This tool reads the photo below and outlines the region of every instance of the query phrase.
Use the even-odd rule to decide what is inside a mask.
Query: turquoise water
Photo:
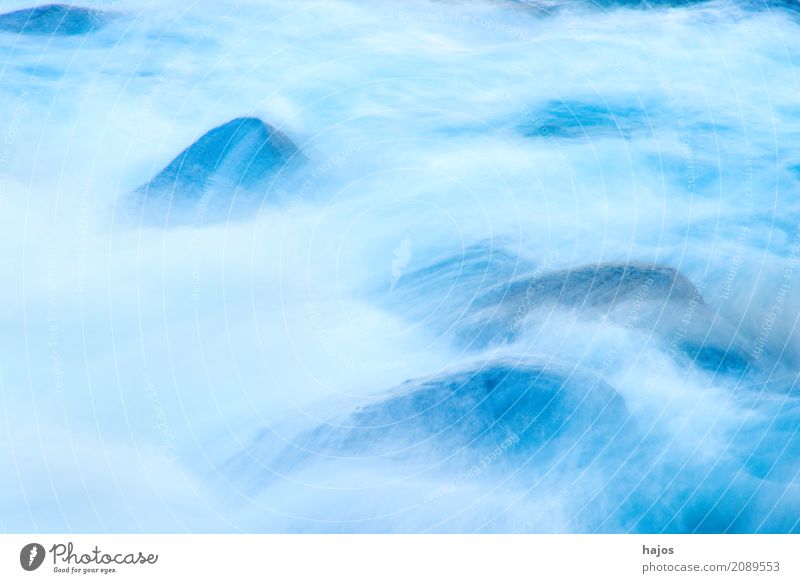
[[[4,299],[0,307],[0,530],[16,532],[796,532],[800,509],[799,310],[800,198],[799,13],[794,2],[522,2],[500,1],[152,3],[128,0],[18,13],[31,5],[14,0],[1,6],[0,51],[0,243]]]

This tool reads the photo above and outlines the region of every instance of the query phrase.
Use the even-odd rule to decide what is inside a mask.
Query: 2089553
[[[729,572],[780,572],[780,562],[776,561],[737,561],[729,563]]]

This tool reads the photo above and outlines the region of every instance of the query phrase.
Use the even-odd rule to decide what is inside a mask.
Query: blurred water
[[[798,380],[800,111],[794,63],[800,58],[798,12],[792,2],[513,2],[497,1],[157,3],[123,0],[85,4],[77,28],[0,18],[0,201],[3,299],[0,309],[0,529],[7,531],[256,532],[795,532],[798,528]],[[32,6],[15,0],[0,3],[2,13]],[[243,132],[222,124],[246,118]]]

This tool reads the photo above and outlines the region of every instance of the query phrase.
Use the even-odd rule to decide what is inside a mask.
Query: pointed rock
[[[136,191],[148,198],[161,197],[176,201],[200,199],[207,192],[221,188],[250,190],[267,185],[269,180],[290,163],[302,157],[298,149],[286,136],[258,118],[244,117],[232,120],[207,132],[182,152],[148,183]]]

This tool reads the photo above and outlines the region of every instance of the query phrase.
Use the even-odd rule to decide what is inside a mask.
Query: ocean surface
[[[2,0],[0,4],[0,507],[0,532],[228,532],[783,533],[800,531],[800,88],[800,6],[795,1],[729,0],[655,2],[566,0],[155,2],[139,0],[95,1],[75,7]]]

